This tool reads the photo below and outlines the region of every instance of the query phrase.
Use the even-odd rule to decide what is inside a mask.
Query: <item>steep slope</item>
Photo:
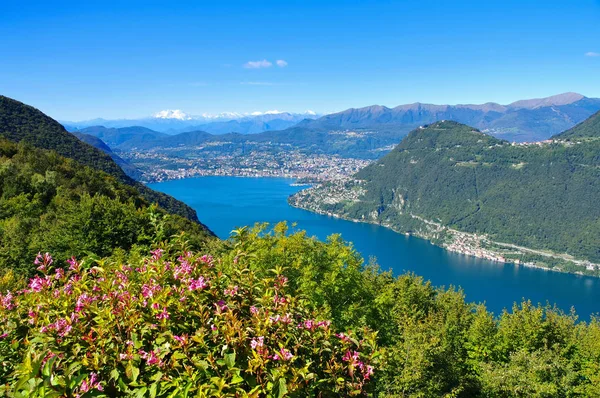
[[[176,215],[169,215],[161,208],[152,209],[148,200],[134,187],[124,184],[111,175],[58,155],[53,151],[38,149],[23,141],[18,144],[0,137],[0,276],[8,269],[16,270],[20,273],[31,273],[34,269],[32,262],[38,252],[52,252],[60,265],[72,256],[80,256],[90,253],[102,256],[111,255],[116,249],[131,250],[134,246],[147,247],[155,239],[161,240],[185,230],[189,240],[198,246],[214,235],[202,225]],[[158,219],[165,219],[161,228],[154,222]]]
[[[122,158],[112,151],[110,147],[104,143],[101,139],[91,135],[75,132],[71,133],[82,141],[100,150],[109,155],[126,174],[133,179],[138,180],[142,178],[143,174],[140,170]]]
[[[600,138],[600,112],[598,112],[583,122],[568,130],[564,132],[553,137],[555,139],[569,139],[567,140],[578,138]]]
[[[67,132],[62,125],[44,114],[40,111],[30,106],[4,96],[0,96],[0,136],[14,142],[24,141],[38,148],[56,151],[59,155],[76,160],[81,164],[106,173],[115,177],[121,182],[136,188],[149,202],[155,202],[171,213],[180,215],[198,223],[197,214],[193,209],[181,202],[167,195],[152,190],[130,178],[123,171],[108,155],[92,146],[81,141],[72,134]]]
[[[389,154],[356,174],[356,181],[347,183],[345,187],[325,186],[298,194],[292,201],[296,205],[359,220],[380,223],[400,231],[414,233],[449,246],[446,227],[473,234],[486,234],[492,241],[513,244],[539,250],[548,249],[558,253],[567,253],[581,259],[600,262],[600,207],[596,205],[600,200],[600,140],[573,145],[563,141],[537,145],[515,145],[484,134],[470,127],[454,122],[438,122],[426,127],[414,130]]]

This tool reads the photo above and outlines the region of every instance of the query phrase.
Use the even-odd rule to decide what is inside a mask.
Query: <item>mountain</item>
[[[114,177],[119,181],[136,189],[149,203],[157,203],[169,212],[185,217],[195,222],[199,222],[195,211],[183,203],[167,195],[154,191],[126,175],[110,156],[98,149],[80,140],[72,134],[66,131],[62,125],[44,114],[40,111],[30,106],[4,96],[0,96],[0,136],[14,142],[25,142],[35,147],[55,151],[60,155],[74,160],[85,166],[104,172]]]
[[[600,200],[600,140],[589,140],[575,145],[563,140],[537,144],[513,144],[493,137],[469,126],[451,121],[442,121],[414,130],[389,154],[357,173],[353,181],[331,184],[301,192],[290,201],[300,207],[353,219],[382,224],[401,232],[413,233],[455,250],[483,255],[505,260],[533,261],[544,266],[580,272],[585,271],[584,261],[600,262],[600,208],[597,204]],[[599,133],[596,115],[580,126],[590,126],[586,134],[595,136]],[[549,250],[556,255],[546,256],[543,250]],[[515,248],[509,244],[521,246],[523,250]]]
[[[568,130],[564,132],[553,137],[555,139],[565,139],[570,140],[576,138],[600,138],[600,112],[598,112],[583,122]]]
[[[343,129],[364,129],[387,130],[396,129],[399,133],[404,134],[418,126],[442,120],[452,120],[479,128],[499,138],[520,142],[542,140],[567,129],[584,120],[600,109],[600,99],[588,98],[576,93],[566,93],[550,97],[519,101],[506,105],[491,103],[479,105],[439,105],[418,103],[403,105],[392,108],[378,105],[355,109],[349,109],[342,112],[327,115],[315,120],[301,122],[299,126],[328,130]]]
[[[245,117],[240,119],[220,122],[214,122],[187,127],[184,131],[200,130],[219,135],[233,132],[243,134],[255,134],[267,131],[282,130],[295,125],[301,121],[311,119],[313,115],[284,113],[277,113],[257,116]]]
[[[242,134],[252,134],[267,131],[284,129],[292,126],[306,119],[314,119],[319,116],[310,110],[304,113],[295,113],[275,111],[259,112],[244,114],[230,112],[214,115],[206,114],[197,116],[189,115],[179,110],[166,110],[157,113],[151,117],[136,119],[108,120],[104,119],[96,119],[80,122],[66,121],[62,122],[70,131],[83,130],[89,127],[102,126],[108,128],[118,128],[135,126],[144,127],[159,132],[171,134],[198,130],[202,130],[217,134],[236,132]]]
[[[93,126],[77,130],[77,132],[93,136],[100,139],[112,149],[116,148],[125,143],[129,145],[133,146],[150,141],[154,141],[169,136],[166,134],[162,133],[140,126],[135,126],[119,128],[109,128],[102,126]]]
[[[122,170],[130,177],[136,180],[140,180],[144,174],[142,172],[130,163],[123,159],[111,150],[110,147],[99,138],[92,135],[75,132],[72,134],[82,141],[100,150],[109,155]]]
[[[150,250],[150,243],[187,231],[186,238],[198,248],[215,235],[201,224],[175,214],[169,214],[160,207],[153,208],[146,192],[141,193],[135,186],[128,185],[102,171],[65,157],[58,155],[56,151],[37,148],[24,139],[17,143],[0,136],[0,279],[10,269],[18,275],[30,275],[36,271],[33,262],[37,253],[51,252],[60,267],[72,256],[80,257],[93,253],[99,256],[108,256],[120,250]]]

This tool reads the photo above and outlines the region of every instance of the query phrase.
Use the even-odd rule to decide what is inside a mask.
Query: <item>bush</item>
[[[40,274],[31,279],[27,287],[17,294],[7,293],[1,296],[0,317],[0,377],[6,393],[16,397],[35,396],[213,396],[341,396],[362,395],[370,390],[376,356],[375,334],[367,331],[336,333],[330,321],[306,299],[289,293],[286,268],[272,268],[269,277],[259,277],[246,265],[250,259],[243,253],[218,257],[186,251],[184,243],[173,243],[154,250],[149,256],[123,263],[108,259],[70,260],[66,269],[55,263],[48,254],[38,256],[36,260]]]

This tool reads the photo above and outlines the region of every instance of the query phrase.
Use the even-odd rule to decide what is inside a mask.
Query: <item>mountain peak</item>
[[[177,109],[178,110],[165,110],[158,112],[154,114],[154,118],[161,119],[169,119],[186,120],[190,120],[193,118],[192,117],[182,111]]]
[[[508,107],[513,108],[530,109],[534,109],[548,106],[552,106],[567,105],[578,101],[586,97],[577,93],[572,92],[568,92],[548,97],[516,101],[508,105]]]

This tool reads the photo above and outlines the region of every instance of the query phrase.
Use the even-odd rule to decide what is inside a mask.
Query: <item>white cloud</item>
[[[250,61],[244,64],[243,67],[249,69],[254,69],[267,68],[272,66],[272,63],[265,59],[264,59],[260,61]]]
[[[277,66],[282,67],[282,68],[287,66],[288,64],[285,60],[281,60],[281,59],[276,61]]]
[[[600,53],[596,52],[588,52],[584,54],[586,55],[584,56],[589,57],[600,57]]]

